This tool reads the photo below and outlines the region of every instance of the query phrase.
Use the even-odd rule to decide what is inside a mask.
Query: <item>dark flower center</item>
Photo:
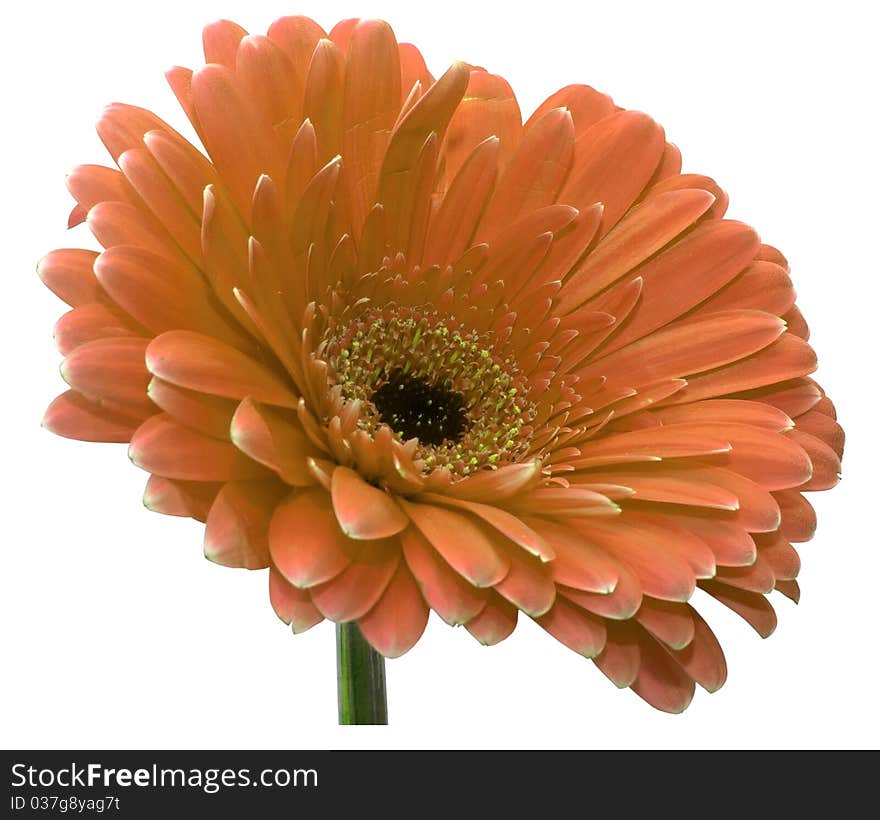
[[[421,470],[444,468],[459,477],[515,461],[529,454],[536,407],[528,397],[528,381],[518,368],[515,355],[506,350],[502,337],[464,326],[456,317],[443,315],[431,306],[411,307],[389,304],[379,308],[361,306],[347,322],[327,328],[315,356],[326,363],[334,394],[354,411],[356,427],[373,435],[380,427],[391,431],[400,444],[417,438],[415,451]]]
[[[405,440],[416,438],[424,445],[439,445],[446,441],[458,442],[468,427],[468,423],[463,396],[442,383],[432,382],[422,376],[405,373],[402,368],[396,368],[388,376],[386,382],[373,392],[371,399],[382,420]]]

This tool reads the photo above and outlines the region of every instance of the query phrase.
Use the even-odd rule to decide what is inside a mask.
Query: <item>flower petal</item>
[[[429,611],[410,572],[405,563],[401,562],[379,602],[365,615],[358,620],[358,624],[365,638],[383,656],[391,658],[399,657],[411,649],[420,638],[427,624]]]
[[[308,459],[323,455],[312,443],[303,430],[285,413],[269,406],[258,404],[246,397],[238,406],[229,425],[229,435],[236,447],[256,461],[277,472],[282,479],[292,486],[309,486],[315,482],[308,465]]]
[[[503,579],[509,568],[509,561],[499,549],[486,529],[480,526],[469,517],[438,506],[410,502],[400,499],[399,503],[418,529],[453,569],[477,587],[493,586]]]
[[[528,552],[544,561],[550,561],[555,557],[555,553],[545,540],[516,516],[496,506],[476,503],[437,494],[425,493],[420,497],[435,504],[452,506],[472,513]]]
[[[695,626],[690,607],[684,604],[659,601],[647,597],[635,617],[635,620],[652,635],[669,648],[675,650],[682,650],[691,643],[695,635]]]
[[[400,562],[400,548],[397,539],[385,539],[364,544],[351,564],[335,577],[322,584],[310,588],[313,602],[325,617],[336,622],[345,622],[361,618],[375,606],[388,586]]]
[[[93,303],[80,305],[65,314],[56,322],[53,332],[56,348],[64,355],[68,355],[81,345],[101,339],[113,337],[135,337],[140,335],[136,329],[122,317],[118,311],[105,304]]]
[[[146,353],[147,366],[152,373],[167,381],[192,390],[237,399],[251,398],[255,401],[291,408],[297,407],[297,398],[280,377],[263,365],[237,350],[215,339],[194,332],[181,330],[163,333],[151,342]]]
[[[456,572],[442,559],[419,531],[413,527],[409,527],[401,536],[403,551],[406,561],[428,604],[449,625],[458,625],[469,622],[485,607],[486,597]]]
[[[142,415],[111,409],[71,389],[55,398],[45,412],[42,423],[44,427],[56,435],[84,441],[128,443],[143,420]]]
[[[81,249],[58,249],[51,252],[41,259],[37,268],[38,275],[43,283],[62,300],[73,307],[83,304],[97,302],[104,298],[103,291],[93,272],[93,264],[98,255],[95,251]]]
[[[337,466],[333,473],[331,481],[331,494],[334,511],[341,528],[348,537],[361,540],[371,540],[383,538],[397,534],[407,527],[409,519],[390,494],[365,482],[356,472],[347,467]]]
[[[213,502],[219,492],[224,485],[218,482],[199,482],[170,479],[155,475],[151,475],[147,482],[143,498],[144,506],[151,511],[167,515],[189,517],[202,522],[206,521]]]
[[[131,440],[129,456],[136,465],[147,471],[169,478],[197,481],[223,481],[265,478],[267,474],[265,468],[246,457],[231,444],[205,435],[180,424],[167,415],[161,413],[151,417],[138,428]]]
[[[135,411],[150,412],[154,407],[147,396],[147,386],[150,378],[145,365],[145,352],[149,340],[141,337],[111,336],[89,342],[74,349],[62,364],[61,373],[66,382],[74,389],[96,400],[106,399],[130,407]]]
[[[578,522],[578,526],[587,540],[631,568],[636,575],[645,594],[658,599],[672,601],[687,601],[694,592],[696,580],[692,570],[685,561],[674,554],[656,549],[650,534],[633,522],[619,519],[609,522],[597,518]]]
[[[559,301],[559,310],[566,314],[581,305],[643,262],[669,243],[696,221],[716,201],[711,194],[702,190],[673,191],[654,197],[633,209],[590,253],[565,282]],[[661,284],[668,276],[667,270],[675,271],[676,276],[696,278],[696,273],[704,270],[699,239],[693,240],[696,232],[660,255],[646,267],[652,281],[659,276]],[[747,257],[730,276],[735,275],[751,257]],[[661,301],[664,305],[671,293],[661,289],[664,297]],[[690,263],[681,270],[683,260]]]
[[[273,563],[290,583],[301,588],[309,588],[338,576],[349,566],[357,553],[359,543],[347,538],[339,527],[333,513],[329,495],[319,488],[296,491],[277,507],[270,522],[269,535],[269,547]]]
[[[700,586],[714,598],[729,608],[749,623],[761,637],[766,638],[772,634],[777,624],[777,618],[774,609],[764,596],[758,593],[737,589],[715,581],[701,581]]]
[[[213,562],[229,567],[240,567],[250,569],[261,569],[269,566],[268,527],[274,509],[284,492],[283,485],[274,480],[267,482],[229,482],[223,486],[211,507],[206,524],[204,548],[205,556]]]
[[[606,233],[615,225],[648,183],[661,159],[665,145],[663,129],[645,114],[633,111],[620,111],[600,120],[581,134],[575,145],[575,172],[571,174],[558,199],[581,210],[600,201],[606,206],[601,233]]]
[[[684,649],[670,653],[672,657],[693,680],[709,692],[715,692],[723,686],[727,677],[727,665],[722,649],[716,637],[707,624],[693,608],[689,608],[694,624],[694,638]]]
[[[518,610],[502,598],[497,595],[487,601],[480,613],[464,626],[474,638],[484,645],[489,646],[499,643],[508,637],[516,627]]]
[[[619,574],[619,565],[601,551],[592,546],[587,538],[579,531],[563,522],[535,517],[524,518],[525,523],[541,535],[557,555],[549,565],[556,583],[605,595],[613,591],[617,585]]]
[[[588,658],[596,657],[604,648],[607,632],[601,620],[558,598],[550,610],[536,620],[538,624],[550,634],[573,651]]]
[[[311,602],[311,598],[307,590],[303,590],[289,583],[275,567],[271,567],[269,575],[269,587],[270,601],[276,613],[281,620],[291,625],[294,633],[302,633],[323,620],[323,616]]]
[[[638,675],[631,685],[632,690],[656,709],[675,714],[683,712],[691,702],[695,688],[693,679],[669,655],[652,637],[643,634],[639,642],[640,665]]]

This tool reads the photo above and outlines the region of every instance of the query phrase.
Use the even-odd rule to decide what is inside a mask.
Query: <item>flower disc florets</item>
[[[389,306],[381,309],[372,308],[329,335],[319,350],[330,368],[331,381],[342,388],[344,399],[362,403],[358,428],[371,432],[386,423],[400,441],[419,438],[418,455],[428,470],[441,465],[460,475],[514,461],[528,450],[535,406],[525,398],[524,378],[512,356],[504,356],[493,343],[491,336],[467,329],[453,317],[444,316],[430,306],[420,309]]]

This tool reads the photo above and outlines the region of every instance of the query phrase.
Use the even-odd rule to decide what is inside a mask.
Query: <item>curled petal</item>
[[[409,520],[391,495],[367,483],[354,471],[346,467],[339,466],[334,470],[331,482],[331,495],[334,510],[341,528],[350,538],[366,540],[380,539],[397,534],[407,527]]]

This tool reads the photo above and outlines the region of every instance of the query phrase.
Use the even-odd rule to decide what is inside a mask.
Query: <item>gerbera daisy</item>
[[[810,376],[816,365],[783,256],[743,223],[723,219],[728,199],[710,177],[681,173],[681,157],[657,123],[585,85],[566,85],[523,122],[515,95],[503,78],[459,62],[435,80],[414,45],[399,44],[384,22],[346,20],[327,33],[306,17],[286,17],[262,37],[224,20],[204,29],[205,67],[166,75],[210,159],[150,111],[117,103],[106,108],[97,131],[119,168],[80,166],[69,176],[73,225],[86,220],[104,252],[70,249],[51,251],[38,267],[43,281],[73,308],[55,328],[69,390],[52,402],[44,423],[54,433],[88,441],[129,442],[132,461],[150,473],[144,500],[150,510],[204,520],[206,557],[230,567],[268,568],[270,603],[296,633],[329,618],[388,658],[402,655],[422,636],[430,610],[489,645],[509,637],[522,614],[660,710],[682,711],[699,685],[714,692],[727,677],[720,643],[689,601],[698,585],[767,637],[777,623],[768,592],[798,599],[796,543],[811,538],[816,519],[802,492],[830,488],[838,479],[843,440],[831,402]]]

